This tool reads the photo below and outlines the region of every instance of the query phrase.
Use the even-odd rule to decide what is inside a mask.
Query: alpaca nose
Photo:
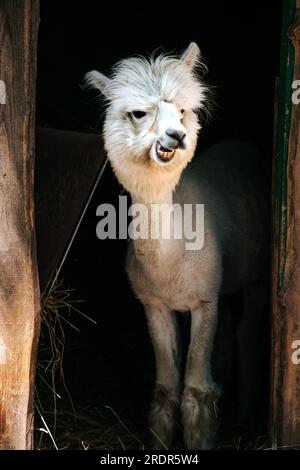
[[[167,129],[166,132],[167,136],[172,138],[172,147],[176,148],[181,147],[179,148],[184,148],[185,146],[184,139],[186,135],[185,132],[175,129]]]
[[[167,135],[173,139],[176,140],[177,144],[180,145],[185,137],[186,135],[186,133],[185,132],[181,130],[171,129],[167,129],[166,132]]]

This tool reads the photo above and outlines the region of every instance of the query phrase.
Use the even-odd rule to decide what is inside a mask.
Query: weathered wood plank
[[[285,119],[282,128],[278,128],[278,134],[282,133],[282,141],[277,134],[277,141],[274,165],[275,169],[274,190],[275,194],[274,207],[275,218],[274,223],[273,278],[273,298],[272,305],[273,309],[272,386],[271,425],[272,444],[274,448],[287,447],[300,447],[300,365],[294,353],[300,338],[300,188],[300,104],[292,104],[292,81],[300,78],[300,8],[295,13],[293,24],[288,30],[285,40],[289,37],[292,42],[288,46],[285,67],[288,67],[288,72],[284,71],[286,77],[281,77],[281,92],[286,95],[281,97],[284,108],[280,110]],[[288,2],[293,6],[296,2]]]
[[[37,36],[39,13],[39,0],[0,0],[0,79],[5,85],[6,96],[0,105],[0,449],[31,449],[33,441],[33,409],[36,356],[40,320],[39,311],[40,302],[35,250],[33,187],[35,126],[35,88]]]

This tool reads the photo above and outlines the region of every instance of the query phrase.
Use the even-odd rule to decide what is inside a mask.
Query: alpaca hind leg
[[[185,444],[188,449],[208,449],[213,446],[217,425],[217,410],[216,405],[219,394],[219,389],[213,381],[211,375],[211,357],[217,321],[217,300],[204,304],[199,308],[191,312],[191,337],[186,367],[185,382],[185,386],[181,406],[182,419],[184,430],[183,435]]]
[[[174,435],[179,403],[179,364],[175,313],[164,306],[149,307],[145,308],[150,335],[153,345],[156,363],[156,384],[150,411],[149,422],[152,442],[151,447],[155,449],[165,449],[171,446]]]

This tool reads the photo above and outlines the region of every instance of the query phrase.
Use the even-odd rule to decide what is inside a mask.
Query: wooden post
[[[271,415],[271,430],[272,444],[274,448],[286,448],[293,447],[300,448],[300,105],[292,97],[294,91],[293,84],[295,80],[300,80],[300,0],[288,0],[285,4],[283,26],[280,90],[277,133],[276,138],[274,168],[274,219],[272,305],[273,309],[272,348],[272,392]]]
[[[31,449],[33,444],[33,422],[36,357],[40,317],[39,313],[40,303],[35,247],[33,186],[34,172],[35,104],[37,34],[39,17],[39,0],[0,0],[0,75],[2,95],[0,105],[0,449]]]

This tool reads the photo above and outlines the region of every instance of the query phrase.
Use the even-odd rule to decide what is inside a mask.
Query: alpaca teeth
[[[158,157],[166,161],[172,159],[175,153],[175,150],[169,149],[168,149],[160,144],[158,144],[156,149]],[[162,150],[163,149],[165,150]]]
[[[165,152],[159,151],[159,155],[162,157],[166,158],[170,158],[174,153],[174,151],[172,152]]]

